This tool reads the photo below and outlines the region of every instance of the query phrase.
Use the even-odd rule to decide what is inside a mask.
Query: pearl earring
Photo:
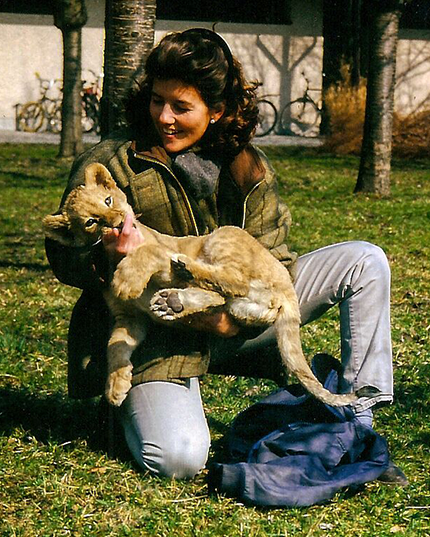
[[[216,120],[213,118],[211,118],[210,121],[211,124],[215,124]]]

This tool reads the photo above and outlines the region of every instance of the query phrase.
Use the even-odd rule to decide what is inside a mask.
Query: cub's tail
[[[281,307],[274,325],[279,349],[282,357],[283,362],[289,373],[294,374],[303,387],[318,399],[327,404],[333,406],[344,406],[353,403],[358,399],[357,394],[353,393],[347,394],[333,394],[322,385],[315,376],[307,362],[302,350],[300,336],[300,320],[293,305],[286,301]]]

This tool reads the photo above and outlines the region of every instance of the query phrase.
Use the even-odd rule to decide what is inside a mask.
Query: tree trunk
[[[79,155],[83,151],[82,130],[82,99],[81,92],[82,88],[81,75],[81,36],[82,32],[80,28],[79,29],[67,30],[63,31],[64,58],[63,71],[63,90],[62,113],[62,121],[61,140],[59,157],[67,157]]]
[[[133,82],[133,75],[139,70],[143,69],[144,62],[154,44],[154,29],[156,10],[156,0],[106,0],[106,12],[105,27],[106,33],[103,95],[101,103],[101,134],[104,138],[108,133],[124,125],[124,103]]]
[[[82,102],[81,91],[82,87],[81,72],[82,27],[86,24],[87,14],[84,0],[56,0],[53,5],[54,25],[61,30],[63,38],[63,91],[62,114],[62,127],[59,157],[65,157],[76,156],[83,151],[82,132]]]
[[[395,75],[399,20],[403,0],[367,0],[369,31],[370,39],[366,110],[359,172],[355,192],[366,192],[375,193],[381,196],[389,196],[390,190],[391,154]]]

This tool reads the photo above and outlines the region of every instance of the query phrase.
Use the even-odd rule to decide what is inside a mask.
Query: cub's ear
[[[86,167],[85,172],[85,186],[104,186],[107,188],[115,188],[116,184],[107,168],[103,165],[99,163],[93,163]]]
[[[72,246],[74,243],[74,237],[71,231],[71,227],[70,222],[67,217],[63,214],[59,214],[57,215],[48,215],[44,217],[42,221],[43,229],[45,236],[54,240],[64,245],[68,246]]]

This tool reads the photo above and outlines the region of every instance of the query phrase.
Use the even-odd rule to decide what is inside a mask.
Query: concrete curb
[[[46,144],[59,145],[60,141],[60,134],[56,134],[47,132],[30,133],[21,131],[5,130],[0,130],[0,143],[6,143],[21,144],[25,143],[34,144]],[[94,144],[99,141],[100,137],[94,134],[84,134],[83,139],[84,143],[90,143]]]
[[[25,143],[34,144],[49,144],[58,145],[60,142],[60,135],[48,132],[34,133],[29,133],[20,131],[4,130],[0,130],[0,143],[6,143],[21,144]],[[273,135],[269,135],[264,137],[253,139],[256,146],[289,146],[312,147],[320,147],[323,143],[323,137],[301,137]],[[84,143],[95,144],[100,140],[100,136],[93,134],[84,134],[83,139]]]

